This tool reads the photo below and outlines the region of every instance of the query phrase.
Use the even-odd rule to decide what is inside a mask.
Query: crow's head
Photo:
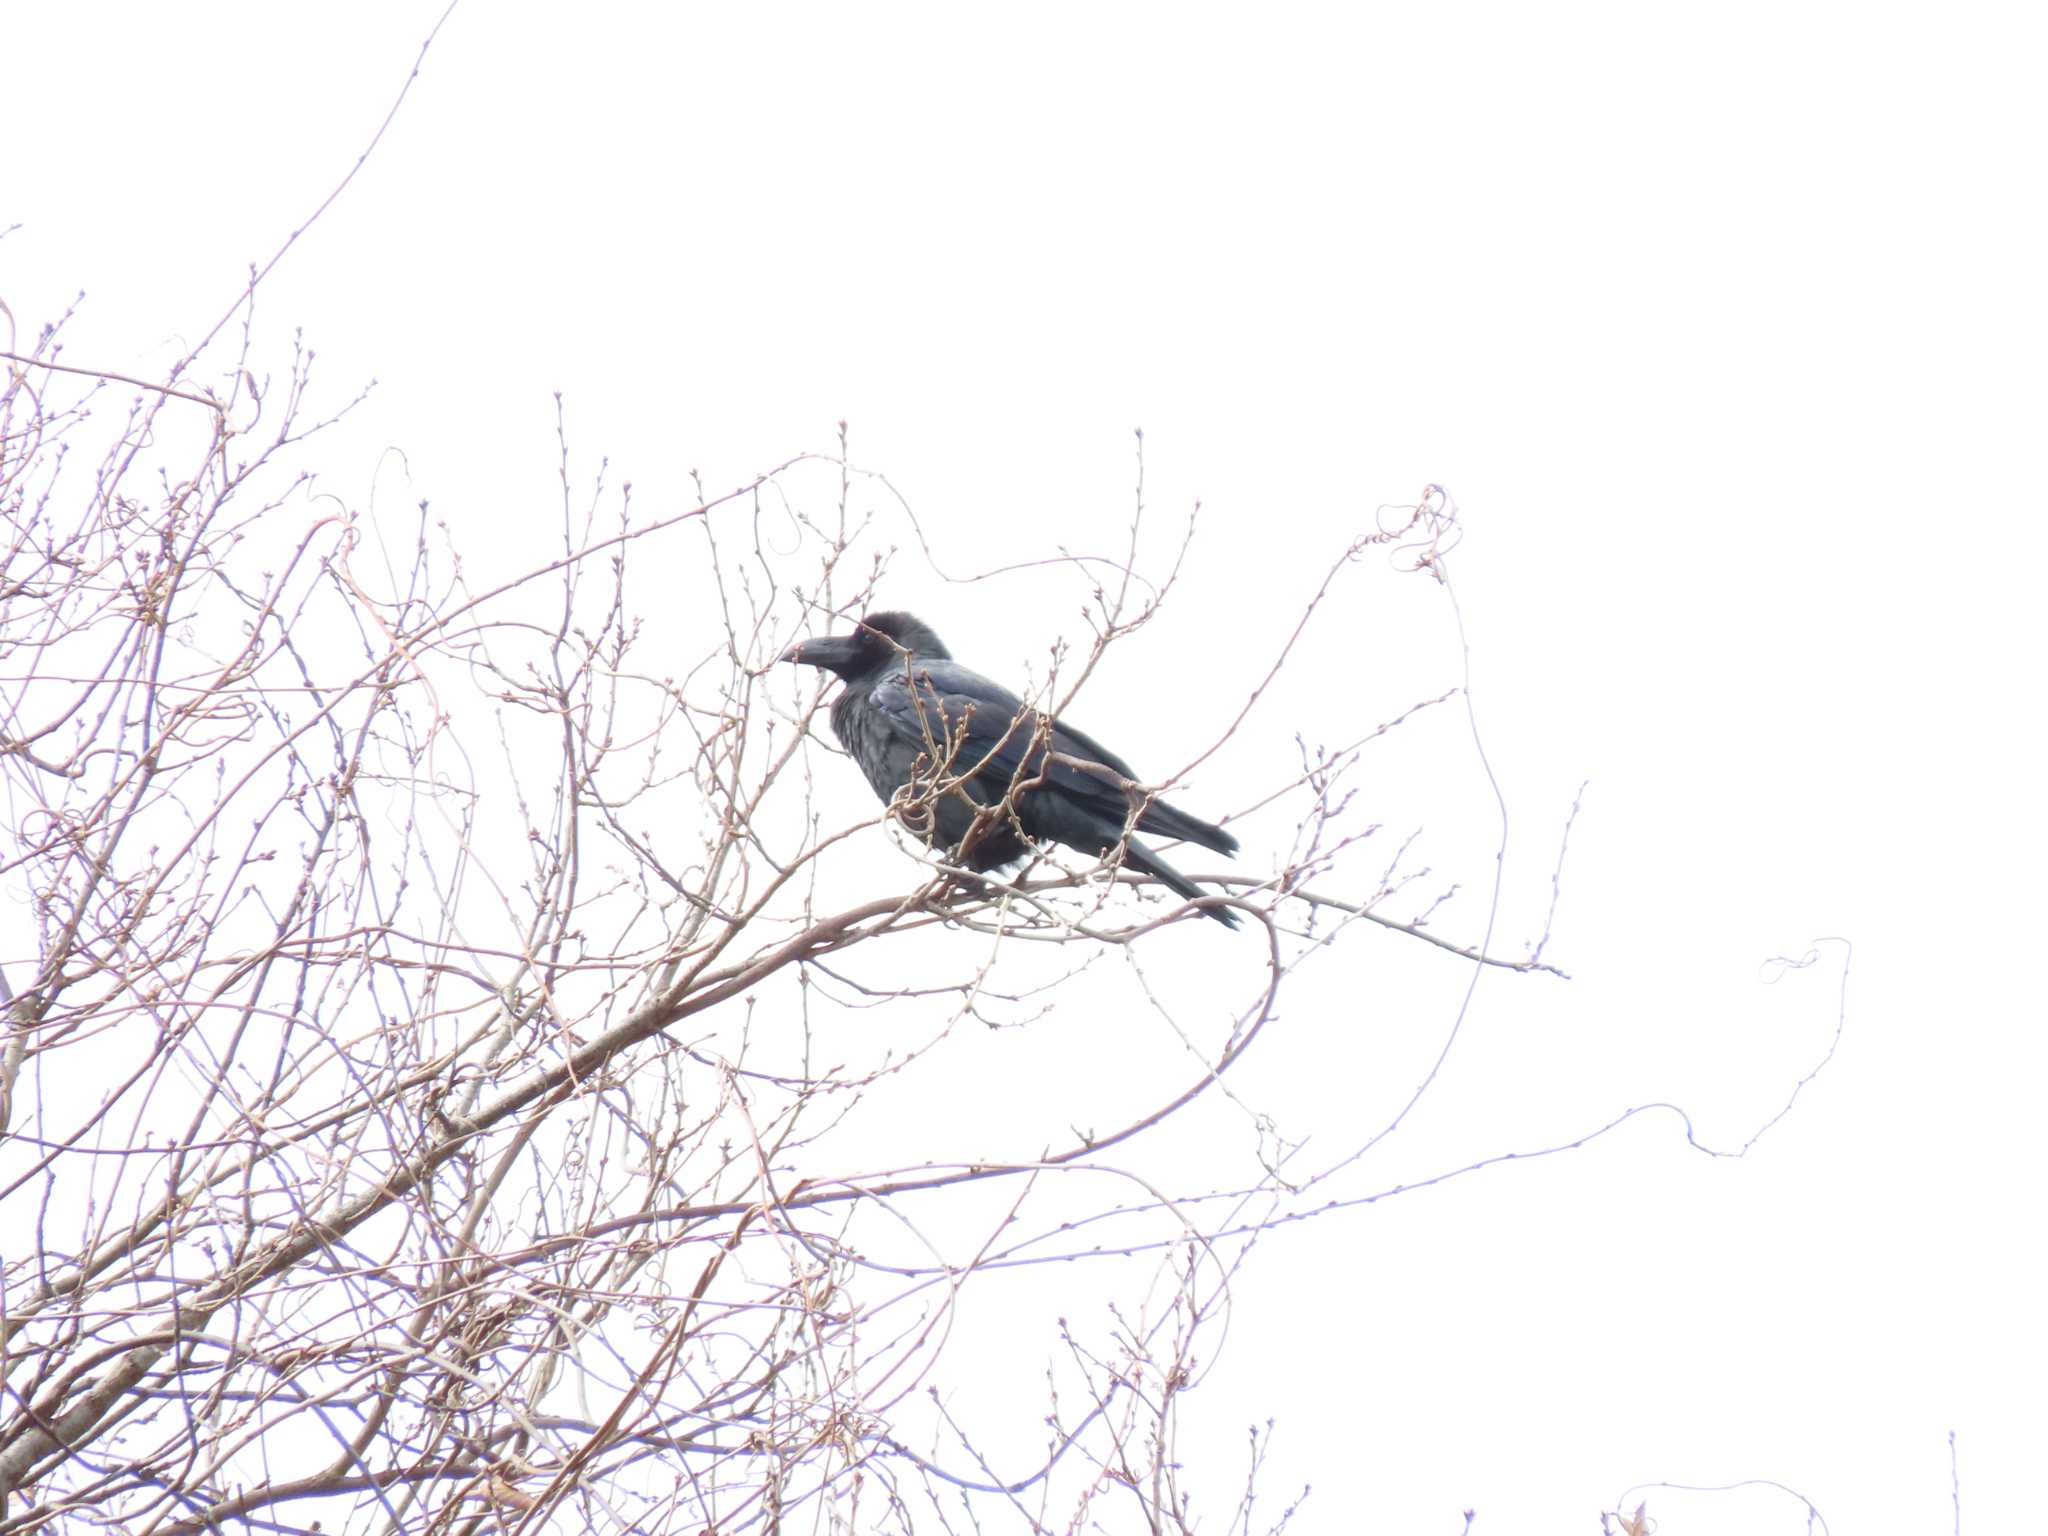
[[[908,613],[884,612],[868,615],[851,635],[800,640],[777,659],[819,667],[852,681],[891,667],[900,667],[906,655],[928,660],[950,660],[950,654],[933,630]]]

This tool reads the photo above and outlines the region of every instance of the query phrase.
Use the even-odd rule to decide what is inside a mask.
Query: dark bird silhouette
[[[1197,901],[1207,894],[1126,830],[1189,841],[1231,856],[1239,846],[1233,835],[1144,793],[1129,764],[1087,735],[1024,704],[1015,694],[956,662],[933,630],[907,612],[870,614],[852,635],[801,640],[778,658],[833,671],[847,684],[830,711],[835,733],[885,803],[910,785],[916,809],[904,818],[914,832],[971,870],[986,871],[1028,856],[1034,842],[1055,842],[1100,857],[1122,844],[1124,865],[1152,876],[1184,898]],[[1205,914],[1234,929],[1238,915],[1224,906],[1208,906]]]

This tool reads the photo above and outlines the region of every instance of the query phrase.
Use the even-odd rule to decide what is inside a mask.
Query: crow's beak
[[[790,662],[822,668],[844,675],[845,669],[857,661],[862,653],[862,639],[855,637],[817,637],[804,639],[793,644],[778,657],[779,662]]]

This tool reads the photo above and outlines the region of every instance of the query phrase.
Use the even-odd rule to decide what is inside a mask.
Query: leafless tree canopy
[[[0,1084],[0,1530],[666,1531],[972,1529],[1277,1529],[1292,1502],[1255,1486],[1262,1433],[1237,1468],[1183,1466],[1174,1439],[1182,1398],[1213,1359],[1234,1273],[1272,1226],[1375,1197],[1349,1174],[1381,1126],[1311,1167],[1234,1093],[1232,1076],[1299,968],[1394,927],[1451,967],[1502,964],[1425,926],[1435,896],[1354,808],[1346,776],[1396,721],[1300,759],[1255,802],[1262,848],[1239,869],[1201,867],[1253,920],[1233,938],[1116,870],[1048,859],[989,885],[960,881],[905,833],[946,768],[882,815],[810,726],[819,679],[770,661],[790,640],[861,612],[892,559],[922,558],[908,511],[839,453],[794,459],[735,491],[643,516],[628,490],[575,474],[565,433],[555,534],[515,525],[467,550],[427,509],[373,516],[305,491],[306,442],[327,424],[303,350],[271,372],[250,338],[154,387],[69,367],[53,327],[12,355],[0,404],[0,771],[6,775]],[[1103,1051],[1121,1050],[1113,1021],[1145,1017],[1174,1043],[1141,1099],[1104,1092],[1076,1062],[1072,1102],[1025,1114],[1000,1082],[959,1089],[986,1032],[1051,1028],[1058,1008],[1089,1010]],[[1146,567],[1136,514],[1122,559],[1047,568],[1088,595],[1094,642],[1048,659],[1036,701],[1058,709],[1174,594],[1177,554]],[[1029,1340],[1024,1375],[953,1366],[965,1300],[1058,1273],[1093,1300]],[[1433,490],[1306,580],[1303,623],[1342,579],[1421,580],[1436,572],[1451,509]],[[1247,1134],[1212,1165],[1147,1165],[1143,1146],[1179,1117],[1220,1108]],[[1188,767],[1224,748],[1287,662],[1292,636],[1260,636],[1265,679],[1232,699]],[[1229,943],[1195,1009],[1171,973]],[[1538,942],[1511,969],[1549,971]]]

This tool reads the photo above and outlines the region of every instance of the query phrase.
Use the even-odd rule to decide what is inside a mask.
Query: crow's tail
[[[1199,900],[1216,893],[1206,891],[1181,874],[1156,853],[1133,838],[1125,844],[1124,865],[1154,877],[1177,894],[1189,900]],[[1226,906],[1209,906],[1202,909],[1204,914],[1233,929],[1239,926],[1239,914]],[[1217,829],[1176,813],[1182,819],[1225,839],[1233,849],[1236,841]],[[1184,833],[1174,833],[1192,840],[1201,840]]]

